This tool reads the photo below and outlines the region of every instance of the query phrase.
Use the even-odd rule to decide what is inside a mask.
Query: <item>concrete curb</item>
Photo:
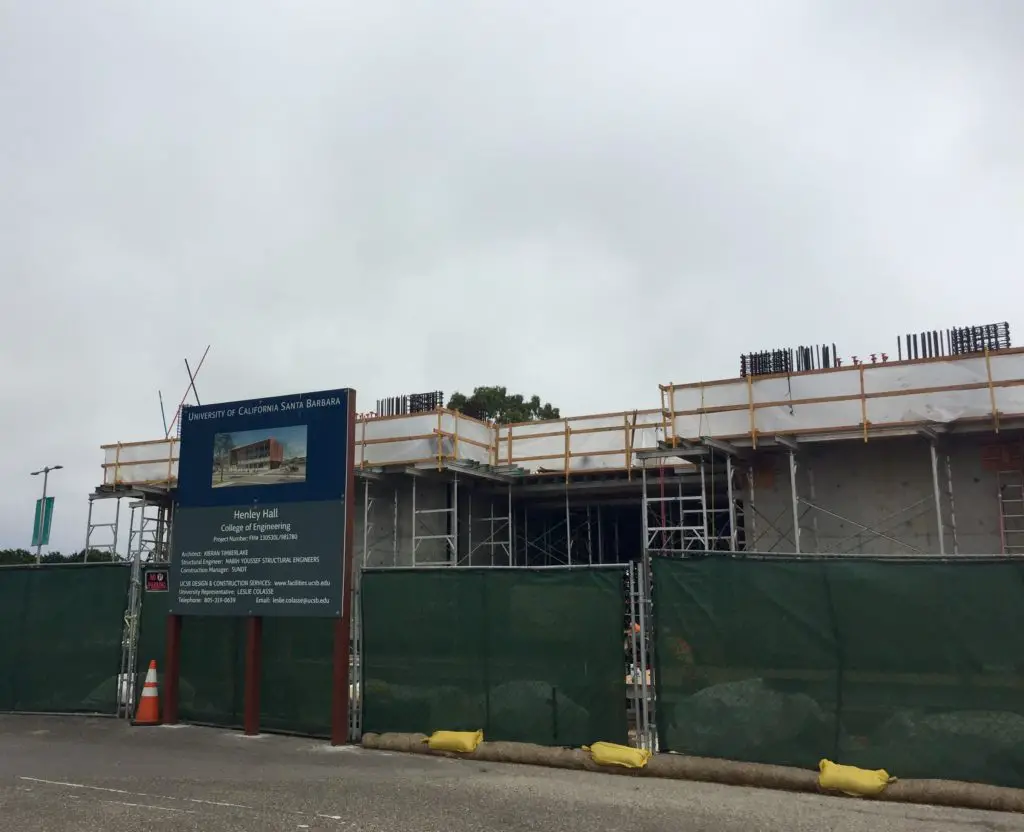
[[[575,749],[556,748],[511,742],[482,742],[474,752],[466,754],[432,751],[426,744],[426,734],[368,733],[361,738],[363,748],[492,762],[512,763],[591,771],[621,776],[646,777],[695,781],[800,792],[820,793],[817,772],[789,767],[669,754],[657,754],[640,770],[596,765],[588,753]],[[876,797],[867,799],[905,803],[938,805],[981,810],[1024,813],[1024,790],[947,780],[897,780]]]

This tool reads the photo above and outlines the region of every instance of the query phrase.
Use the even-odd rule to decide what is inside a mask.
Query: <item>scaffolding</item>
[[[773,449],[785,453],[788,470],[789,507],[774,518],[768,517],[757,507],[755,467],[752,460],[747,470],[748,483],[747,514],[750,523],[747,550],[771,554],[782,543],[790,541],[793,554],[850,554],[862,549],[865,542],[873,538],[883,539],[893,545],[895,555],[925,554],[929,551],[896,536],[890,529],[897,523],[905,523],[930,512],[934,514],[938,555],[959,554],[949,437],[938,428],[920,427],[917,434],[927,440],[931,478],[930,493],[875,520],[869,525],[819,502],[809,444],[790,436],[763,437],[760,455]],[[854,528],[853,532],[823,545],[819,537],[819,516],[827,516]],[[768,547],[761,543],[770,530],[776,533],[775,541]],[[790,515],[788,524],[781,523],[786,513]],[[756,531],[761,523],[765,528]]]
[[[144,496],[129,503],[129,535],[125,558],[133,562],[137,561],[144,564],[159,563],[167,563],[169,558],[170,503],[166,500],[156,502]]]
[[[361,563],[362,568],[389,565],[384,562],[389,558],[391,567],[399,566],[399,490],[396,482],[392,484],[390,500],[383,496],[378,496],[378,492],[387,490],[385,486],[385,476],[361,470],[357,476],[362,480],[363,490],[362,558]],[[389,526],[385,524],[385,511],[390,521]]]
[[[579,499],[584,481],[609,477],[629,484],[631,501],[642,488],[643,549],[677,556],[696,551],[858,551],[866,539],[887,540],[898,551],[959,553],[949,442],[962,433],[1013,432],[1024,426],[1024,349],[1006,349],[983,355],[951,356],[661,387],[661,409],[617,412],[500,426],[442,408],[433,412],[357,419],[354,460],[363,488],[362,562],[367,565],[574,565],[619,562],[620,547],[635,552],[639,531],[622,545],[617,526],[601,516],[600,500]],[[812,456],[835,439],[847,446],[885,436],[918,436],[930,436],[933,495],[878,518],[879,510],[860,523],[849,516],[857,511],[819,498],[816,474],[828,471]],[[173,437],[103,446],[103,496],[123,496],[135,488],[171,490],[176,485],[180,442]],[[112,522],[95,523],[91,499],[86,548],[122,556],[154,548],[130,519],[129,552],[122,551],[119,501]],[[760,459],[785,459],[789,468],[789,500],[782,491],[761,497]],[[1004,548],[1024,545],[1024,531],[1014,528],[1015,513],[1001,481],[999,515]],[[910,542],[891,529],[919,512],[934,510],[936,524]],[[556,509],[538,508],[533,495],[556,488],[564,477],[565,490]],[[448,499],[427,493],[426,481],[447,483]],[[766,513],[760,509],[776,496],[787,503]],[[849,526],[836,534],[829,516]],[[995,537],[994,511],[988,518]]]
[[[709,551],[739,551],[745,540],[739,528],[746,511],[735,484],[737,469],[733,461],[741,452],[725,443],[707,439],[701,446],[687,443],[685,447],[670,447],[640,452],[642,493],[643,545],[645,553],[681,557],[691,553]],[[665,462],[674,458],[679,461],[671,464]],[[652,469],[651,461],[659,462]]]
[[[627,604],[626,625],[627,680],[629,701],[636,738],[635,746],[657,752],[657,737],[655,715],[655,690],[653,682],[653,660],[654,634],[652,624],[649,559],[629,564],[625,575]]]
[[[560,500],[539,505],[527,499],[526,493],[516,495],[517,479],[495,470],[452,470],[448,465],[443,473],[421,468],[403,471],[410,485],[402,509],[398,488],[391,488],[388,497],[382,496],[389,480],[398,481],[398,476],[366,471],[356,473],[361,479],[362,526],[360,563],[363,568],[430,566],[559,566],[598,565],[621,562],[619,520],[608,521],[600,505],[574,503],[571,486],[563,486]],[[410,525],[399,523],[409,512]]]
[[[620,536],[617,520],[605,524],[601,504],[574,505],[570,495],[570,489],[566,488],[560,501],[539,506],[529,506],[525,501],[520,503],[514,520],[516,525],[513,537],[514,545],[514,564],[526,566],[569,566],[620,564]],[[609,542],[605,540],[609,525],[611,534]]]
[[[459,480],[458,473],[454,473],[450,480],[441,480],[447,487],[448,497],[444,506],[423,508],[417,501],[417,484],[424,475],[420,470],[409,469],[408,473],[412,474],[411,499],[411,518],[412,542],[411,565],[448,565],[453,566],[459,564]],[[425,545],[428,552],[437,553],[440,548],[440,558],[423,559],[420,549]],[[440,524],[444,524],[444,531],[440,530]]]
[[[1007,555],[1024,555],[1024,471],[1016,469],[999,471],[997,475],[1000,527],[1001,553]]]
[[[817,552],[820,547],[817,512],[832,514],[828,510],[818,505],[813,472],[809,459],[799,457],[800,445],[794,437],[775,436],[776,443],[787,449],[787,454],[791,499],[794,553]],[[805,471],[808,499],[800,495],[800,470]],[[810,523],[805,524],[809,517]]]
[[[151,492],[132,489],[116,489],[90,494],[86,538],[86,560],[90,551],[109,551],[112,560],[120,559],[117,552],[122,499],[129,499],[129,526],[125,559],[130,563],[129,591],[124,618],[120,664],[118,680],[117,717],[133,719],[139,682],[138,666],[138,641],[143,589],[143,571],[145,564],[168,564],[173,524],[173,510],[169,494],[165,492]],[[110,523],[95,523],[93,519],[94,501],[98,499],[111,499],[115,500],[114,521]],[[110,543],[95,543],[93,536],[97,529],[107,529],[112,537]]]
[[[362,568],[433,566],[529,566],[596,565],[619,562],[620,536],[617,519],[607,523],[600,505],[574,505],[570,486],[565,486],[558,504],[533,505],[522,494],[515,498],[516,479],[494,470],[453,470],[448,465],[442,473],[421,468],[407,469],[400,476],[370,471],[357,471],[361,493],[361,552],[356,556]],[[403,480],[411,485],[401,498],[399,488],[389,485]],[[400,520],[408,515],[408,526]]]
[[[951,457],[947,435],[931,428],[922,428],[920,432],[928,440],[930,457],[934,507],[936,520],[939,554],[944,557],[947,553],[947,539],[951,545],[951,553],[959,556],[959,544],[957,532]]]
[[[467,515],[465,525],[468,539],[465,556],[459,561],[459,565],[475,565],[480,558],[473,558],[476,553],[482,551],[487,552],[486,564],[495,566],[502,565],[513,566],[515,545],[512,494],[512,487],[508,486],[502,496],[491,491],[477,497],[477,506],[481,501],[481,497],[486,497],[487,515],[481,516],[474,514],[473,489],[466,489]]]
[[[571,552],[569,537],[566,533],[566,519],[564,514],[552,522],[552,511],[548,510],[541,512],[539,517],[536,507],[532,510],[525,504],[517,514],[514,522],[521,523],[521,529],[517,529],[514,538],[522,543],[517,555],[517,561],[520,551],[523,566],[541,566],[568,565]]]
[[[111,560],[118,560],[117,552],[120,532],[121,496],[104,494],[90,494],[88,502],[87,527],[85,539],[85,551],[84,558],[87,562],[90,552],[102,552],[109,553]],[[94,522],[95,500],[106,500],[111,498],[115,499],[114,517],[113,521],[105,522]],[[100,540],[96,539],[97,532],[101,535]]]
[[[764,437],[784,434],[804,443],[912,434],[938,418],[941,425],[957,432],[1009,430],[1024,425],[1024,349],[1003,349],[989,353],[856,365],[778,375],[738,378],[660,386],[661,409],[622,411],[506,425],[477,420],[443,407],[431,412],[382,417],[369,415],[357,417],[354,462],[358,469],[398,473],[410,468],[444,471],[453,464],[507,469],[530,474],[562,474],[566,479],[595,472],[623,471],[632,477],[643,453],[664,447],[683,448],[696,444],[722,451],[722,442],[732,446],[724,455],[735,462],[737,448],[757,450]],[[173,436],[147,441],[104,444],[103,485],[170,487],[176,484],[180,442]]]
[[[928,438],[934,493],[896,510],[868,525],[820,503],[808,445],[791,436],[763,437],[759,451],[738,448],[726,441],[707,438],[698,443],[680,442],[679,446],[640,452],[643,493],[644,548],[649,554],[682,557],[702,551],[774,551],[781,546],[796,554],[853,552],[869,538],[884,538],[900,551],[923,553],[922,549],[889,533],[886,527],[933,509],[937,523],[939,555],[959,554],[951,460],[941,432],[922,427],[920,433]],[[757,461],[780,451],[786,461],[790,505],[775,517],[766,516],[757,505]],[[856,529],[852,533],[823,547],[819,532],[820,516],[829,516]],[[774,531],[775,541],[766,546],[762,541]],[[1024,546],[1024,525],[1019,539]],[[724,492],[718,474],[725,482]]]

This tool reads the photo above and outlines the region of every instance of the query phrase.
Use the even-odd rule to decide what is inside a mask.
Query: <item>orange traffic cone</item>
[[[152,660],[149,666],[133,724],[138,725],[156,725],[160,724],[159,709],[159,701],[156,660]]]

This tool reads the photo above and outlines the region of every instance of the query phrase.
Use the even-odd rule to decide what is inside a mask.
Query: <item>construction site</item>
[[[114,563],[8,567],[0,584],[0,626],[28,634],[0,656],[0,710],[104,713],[133,719],[147,666],[168,666],[172,721],[329,737],[335,743],[403,734],[407,744],[435,730],[483,731],[488,740],[575,749],[602,740],[642,750],[814,770],[823,759],[912,778],[958,780],[1024,788],[1024,674],[1019,658],[1024,652],[1024,349],[1012,347],[1007,323],[899,336],[892,355],[845,356],[831,344],[743,353],[737,378],[661,384],[642,408],[515,424],[490,423],[444,407],[441,392],[388,398],[354,422],[354,459],[355,501],[352,582],[336,583],[352,614],[176,613],[171,552],[209,548],[203,541],[175,547],[175,511],[181,540],[187,537],[189,507],[177,476],[182,443],[171,426],[162,438],[105,444],[99,482],[90,497],[86,552],[110,551]],[[200,459],[199,484],[230,508],[217,460],[261,488],[272,474],[284,490],[306,487],[306,429],[293,426],[219,435],[186,446],[186,459]],[[228,448],[249,449],[253,460],[232,460]],[[345,503],[319,502],[336,519]],[[323,470],[348,447],[338,442]],[[49,666],[67,669],[55,685]]]
[[[533,567],[619,564],[638,561],[643,554],[679,555],[707,551],[911,557],[917,555],[1010,555],[1024,553],[1024,349],[1011,348],[1008,324],[900,336],[897,360],[886,354],[841,358],[833,346],[779,350],[743,355],[739,378],[661,384],[643,408],[508,425],[489,424],[440,407],[424,412],[360,416],[356,429],[356,561],[361,567],[476,566]],[[127,559],[166,561],[180,439],[169,437],[104,444],[101,478],[90,499],[86,549],[114,550]]]

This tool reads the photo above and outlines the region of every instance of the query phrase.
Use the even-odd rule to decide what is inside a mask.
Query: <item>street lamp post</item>
[[[43,487],[42,500],[40,505],[39,520],[39,526],[36,530],[36,537],[37,541],[36,550],[36,560],[37,564],[41,563],[41,551],[46,519],[46,504],[48,480],[48,472],[62,469],[63,465],[56,465],[54,466],[47,466],[42,469],[32,472],[31,476],[43,475]]]

